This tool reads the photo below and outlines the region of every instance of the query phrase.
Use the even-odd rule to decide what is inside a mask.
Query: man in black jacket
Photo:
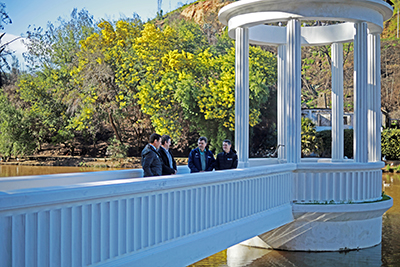
[[[158,176],[162,175],[162,164],[159,153],[157,151],[160,146],[161,142],[161,136],[158,134],[154,133],[150,136],[149,140],[149,144],[147,144],[143,150],[141,155],[142,159],[141,162],[144,174],[143,176],[145,177],[154,176]]]
[[[216,164],[215,169],[218,170],[233,169],[237,168],[238,164],[238,158],[236,154],[232,148],[231,150],[231,141],[227,139],[225,139],[222,146],[223,148],[223,152],[219,153],[217,156]]]
[[[213,153],[206,148],[207,144],[207,138],[205,137],[200,137],[198,140],[198,148],[193,149],[190,153],[189,155],[188,166],[190,168],[190,172],[193,173],[198,172],[211,171],[214,169],[215,161],[215,157],[214,159]]]
[[[162,162],[162,175],[167,175],[176,174],[177,172],[176,162],[170,150],[169,149],[171,145],[171,137],[167,135],[163,135],[161,138],[161,145],[158,151],[160,155],[160,158]]]

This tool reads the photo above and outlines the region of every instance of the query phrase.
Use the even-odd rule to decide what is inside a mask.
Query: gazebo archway
[[[236,40],[235,144],[238,154],[240,167],[250,167],[248,148],[249,132],[249,44],[278,46],[278,145],[282,145],[278,153],[278,163],[295,163],[297,167],[293,175],[293,222],[259,236],[272,247],[287,250],[316,251],[325,251],[366,248],[379,244],[381,240],[382,214],[392,206],[391,201],[375,202],[381,199],[382,173],[381,169],[384,165],[381,160],[380,111],[381,102],[380,89],[380,35],[383,29],[383,22],[392,16],[393,10],[389,4],[381,0],[241,0],[226,6],[220,10],[219,20],[228,27],[229,36]],[[332,159],[317,160],[301,160],[301,46],[319,46],[331,45],[332,57]],[[354,41],[354,159],[344,159],[343,100],[343,43]],[[329,21],[332,25],[301,27],[301,21]],[[334,205],[319,205],[322,203]]]
[[[284,1],[270,0],[243,0],[228,5],[220,10],[219,18],[228,27],[229,37],[236,39],[236,113],[235,142],[241,167],[249,166],[248,142],[249,138],[248,121],[249,104],[248,99],[248,48],[249,44],[274,45],[278,47],[278,144],[282,144],[278,153],[280,161],[296,163],[300,162],[301,156],[301,46],[332,45],[332,161],[343,161],[343,43],[354,41],[354,94],[355,98],[354,149],[354,162],[379,162],[381,157],[380,140],[380,35],[383,29],[383,22],[391,17],[393,10],[390,5],[380,0],[344,0],[332,1],[318,0]],[[325,26],[301,27],[301,21],[317,20],[330,21],[336,24]],[[282,22],[287,26],[278,26]]]

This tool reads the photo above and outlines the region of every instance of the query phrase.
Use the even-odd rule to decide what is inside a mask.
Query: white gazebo
[[[381,169],[384,165],[381,161],[380,109],[381,105],[380,66],[380,35],[383,29],[383,22],[392,16],[393,8],[382,0],[242,0],[228,5],[220,10],[219,18],[222,23],[228,26],[229,36],[236,40],[236,75],[235,144],[239,159],[239,166],[246,167],[253,165],[249,161],[249,44],[278,46],[278,142],[279,146],[278,163],[296,163],[298,167],[294,177],[293,200],[293,213],[296,221],[262,237],[272,247],[291,250],[329,250],[354,249],[372,246],[380,243],[382,215],[391,204],[361,205],[381,199]],[[330,44],[332,53],[332,159],[317,160],[301,159],[301,46],[320,46]],[[343,105],[343,43],[354,42],[354,160],[344,160]],[[298,203],[342,203],[342,205],[302,205]],[[304,22],[325,22],[323,26],[319,23],[309,26]],[[327,225],[329,221],[329,231],[324,231]],[[353,237],[358,242],[348,241]],[[347,215],[342,218],[338,213]]]

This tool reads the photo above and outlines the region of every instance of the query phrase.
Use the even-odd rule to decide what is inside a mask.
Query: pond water
[[[389,174],[383,173],[383,191],[392,197],[394,201],[393,207],[386,212],[383,216],[382,243],[374,247],[357,251],[343,252],[291,252],[253,248],[241,245],[237,245],[206,258],[189,266],[193,267],[205,267],[209,266],[218,267],[262,267],[272,267],[276,266],[283,267],[289,266],[294,267],[307,267],[322,266],[337,267],[360,266],[364,267],[393,266],[400,266],[400,174]],[[5,165],[0,165],[0,177],[62,173],[116,170],[111,168],[66,167],[27,166]]]
[[[241,245],[237,245],[213,255],[194,264],[189,267],[204,267],[208,266],[219,267],[276,267],[288,267],[286,266],[295,267],[347,267],[351,266],[358,267],[393,267],[400,266],[400,174],[389,174],[383,173],[383,191],[392,197],[394,202],[393,207],[386,212],[383,216],[382,243],[374,247],[357,251],[341,252],[292,252],[254,248]]]
[[[85,167],[78,167],[56,166],[36,166],[14,165],[0,165],[0,177],[24,176],[31,175],[40,175],[51,174],[64,173],[87,172],[99,171],[114,170],[119,170],[116,168],[107,168]]]

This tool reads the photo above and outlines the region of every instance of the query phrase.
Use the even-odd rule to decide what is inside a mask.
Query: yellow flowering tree
[[[81,42],[81,49],[78,54],[79,64],[73,69],[71,73],[74,78],[75,85],[80,93],[77,96],[77,100],[80,101],[80,112],[73,118],[71,126],[78,130],[85,128],[90,129],[94,133],[98,132],[103,122],[107,122],[112,128],[118,142],[122,143],[124,128],[124,119],[130,116],[132,104],[134,105],[134,93],[128,83],[124,82],[132,72],[133,77],[137,73],[128,63],[132,55],[130,52],[134,39],[138,36],[141,28],[134,23],[136,22],[120,20],[113,25],[105,20],[98,24],[101,32],[93,34]]]
[[[190,53],[179,48],[184,47],[190,47],[190,44],[184,44],[182,39],[177,49],[170,51],[173,46],[175,32],[168,27],[164,32],[153,27],[145,28],[147,32],[141,36],[151,36],[150,41],[144,45],[146,52],[150,51],[154,44],[162,44],[152,55],[156,54],[160,56],[164,53],[161,60],[148,60],[146,66],[146,76],[151,78],[141,82],[137,95],[138,101],[141,105],[143,112],[150,115],[153,124],[158,132],[167,133],[176,138],[182,137],[182,132],[197,132],[210,138],[211,144],[218,149],[224,138],[233,138],[235,120],[234,116],[235,104],[235,51],[231,42],[224,53],[218,53],[216,49],[206,48],[201,49],[195,48]],[[275,57],[270,53],[258,48],[250,47],[250,126],[256,125],[260,120],[260,107],[268,100],[269,92],[275,81],[276,64]],[[162,47],[166,47],[166,51],[161,51]]]
[[[82,31],[74,38],[74,27],[60,33],[58,43],[52,46],[40,46],[44,51],[38,59],[43,61],[37,76],[27,76],[20,80],[20,96],[30,107],[33,113],[50,119],[45,121],[49,130],[57,133],[59,128],[51,126],[50,118],[54,112],[63,123],[63,130],[70,133],[74,132],[89,133],[94,138],[96,134],[101,132],[105,124],[111,127],[119,144],[128,143],[139,151],[149,134],[154,130],[161,134],[168,134],[183,147],[187,147],[189,140],[205,134],[210,140],[211,148],[219,148],[223,139],[234,137],[235,107],[235,50],[232,42],[224,31],[211,46],[208,42],[208,38],[199,25],[193,22],[182,21],[161,26],[151,22],[144,24],[140,21],[127,19],[113,22],[101,21],[96,27],[82,26]],[[256,125],[262,117],[262,108],[268,100],[271,89],[275,82],[276,62],[272,54],[256,47],[250,47],[250,126]],[[37,43],[47,44],[46,40],[37,39]],[[54,108],[50,103],[56,103],[59,110]]]
[[[165,134],[169,134],[173,139],[182,141],[189,132],[189,128],[191,119],[185,111],[177,96],[178,87],[184,71],[193,68],[198,63],[191,52],[182,50],[182,47],[192,51],[197,49],[202,46],[195,46],[196,42],[204,43],[198,35],[188,34],[182,39],[176,38],[183,35],[190,30],[184,27],[176,29],[167,26],[163,29],[157,28],[151,24],[146,24],[141,34],[141,37],[137,39],[134,46],[138,54],[138,58],[142,64],[145,74],[145,78],[140,83],[136,96],[143,112],[150,115],[152,123],[158,133]]]

